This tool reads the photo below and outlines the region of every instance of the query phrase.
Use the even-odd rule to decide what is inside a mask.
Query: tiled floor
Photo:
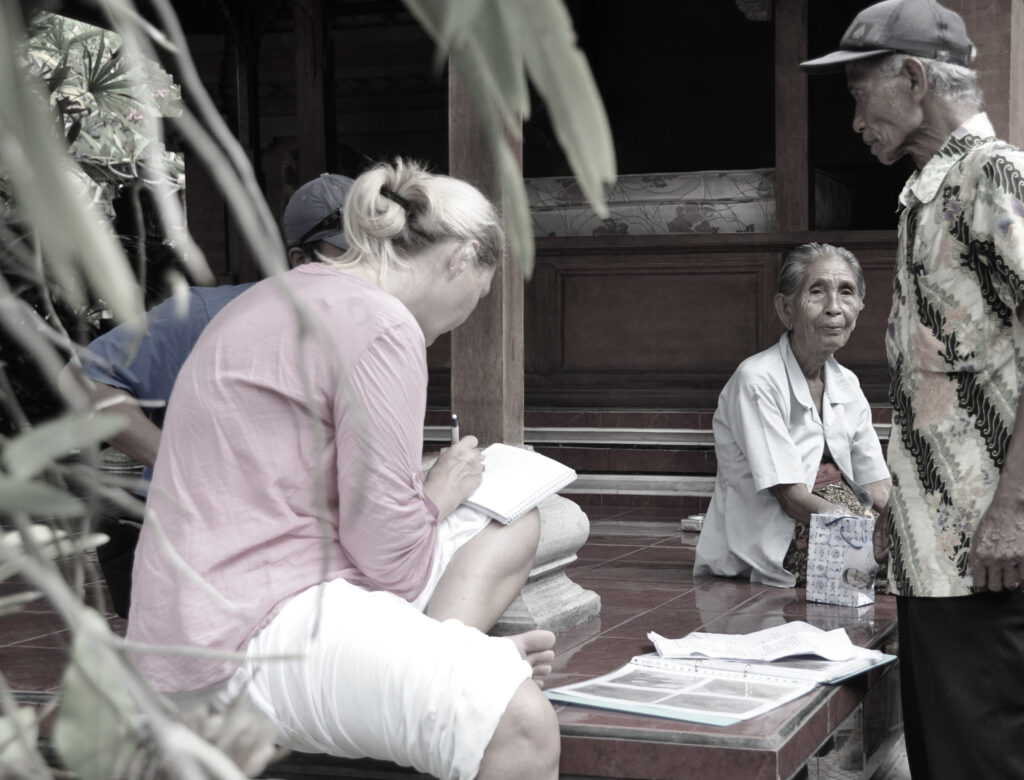
[[[0,616],[0,671],[11,690],[18,694],[37,694],[57,691],[65,665],[70,634],[60,616],[46,601],[41,598],[31,602],[19,613]],[[83,586],[82,590],[85,603],[97,609],[105,616],[113,632],[123,636],[127,622],[116,616],[109,606],[109,599],[95,563],[90,561],[81,571]],[[0,598],[27,591],[27,586],[16,577],[0,583]],[[66,571],[66,578],[73,582],[77,577],[75,572]]]
[[[804,619],[829,629],[836,620],[845,621],[855,642],[864,643],[891,619],[888,605],[881,603],[869,613],[851,620],[849,611],[837,617],[832,607],[816,610],[793,591],[776,590],[734,581],[716,580],[695,583],[690,573],[695,536],[679,532],[679,516],[668,507],[586,507],[592,523],[592,533],[570,569],[570,577],[583,587],[596,591],[602,598],[602,615],[559,636],[556,647],[557,655],[551,685],[557,685],[610,671],[625,663],[632,655],[652,649],[645,636],[650,629],[672,638],[698,628],[709,631],[746,632],[778,623],[782,619]],[[55,613],[38,601],[18,614],[0,618],[0,671],[23,702],[37,700],[37,694],[57,691],[69,636]],[[610,726],[614,729],[634,725],[629,716],[589,709],[561,706],[560,714],[563,730]],[[640,773],[648,749],[641,742],[635,756],[608,756],[609,763],[627,761]],[[769,738],[775,726],[749,727],[742,737],[748,741]],[[672,731],[673,723],[654,719],[640,719],[646,731]],[[674,777],[652,767],[650,774],[624,773],[622,777]],[[108,613],[112,629],[123,634],[124,621]],[[0,597],[14,591],[18,586],[10,582],[0,583]],[[792,719],[800,709],[791,705],[778,717]],[[747,776],[726,771],[721,777]],[[565,778],[584,772],[566,771]],[[95,593],[87,599],[91,603],[98,601]],[[823,772],[810,777],[832,777]]]
[[[680,533],[677,518],[655,517],[652,509],[615,510],[591,507],[592,534],[569,573],[574,582],[601,594],[601,616],[559,636],[552,685],[569,683],[614,670],[636,654],[653,650],[645,635],[652,630],[671,638],[696,630],[726,633],[745,633],[773,626],[785,620],[802,620],[827,630],[843,626],[858,645],[876,642],[894,628],[895,607],[891,599],[882,596],[874,605],[859,610],[808,603],[800,591],[774,589],[739,581],[708,578],[694,580],[691,573],[696,535]],[[730,778],[792,776],[829,779],[867,777],[874,767],[866,759],[854,760],[826,747],[801,770],[802,757],[816,753],[824,734],[834,734],[833,743],[838,744],[837,722],[846,719],[853,706],[843,691],[826,706],[800,700],[764,716],[726,730],[576,707],[558,707],[563,734],[563,771],[606,777],[655,777],[696,776]],[[887,702],[875,710],[878,722],[891,720],[892,685],[874,699]],[[595,738],[606,742],[600,762],[587,759]],[[904,776],[899,765],[883,776],[893,779]],[[897,737],[891,730],[877,744]],[[678,769],[680,760],[688,763],[686,774]],[[813,720],[831,720],[824,729]],[[703,743],[720,749],[697,749]]]

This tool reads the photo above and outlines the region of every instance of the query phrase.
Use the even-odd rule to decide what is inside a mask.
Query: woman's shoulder
[[[745,384],[756,383],[763,383],[776,384],[780,381],[786,381],[786,372],[785,359],[777,343],[770,347],[743,360],[734,372],[733,379]]]
[[[345,303],[348,309],[355,305],[361,317],[365,317],[367,312],[375,312],[386,319],[415,322],[411,313],[398,298],[359,276],[327,263],[308,263],[291,269],[288,273],[296,289],[300,292],[302,301],[321,301],[329,305],[333,303]]]
[[[741,362],[723,388],[719,398],[719,407],[728,407],[744,398],[751,398],[760,393],[776,398],[781,398],[789,395],[788,378],[784,360],[778,350],[778,344],[748,357]]]

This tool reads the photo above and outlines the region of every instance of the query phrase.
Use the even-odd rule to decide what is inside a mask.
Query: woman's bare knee
[[[538,687],[528,680],[522,683],[509,703],[484,754],[478,775],[478,780],[502,780],[527,777],[537,780],[553,780],[557,778],[560,753],[560,737],[557,720],[553,708]]]
[[[503,526],[493,522],[472,540],[456,553],[456,557],[465,552],[469,554],[491,573],[502,572],[501,577],[507,574],[526,573],[532,568],[537,552],[541,530],[540,512],[535,507],[510,525]]]
[[[539,543],[541,528],[541,519],[539,510],[535,508],[515,522],[515,527],[517,539],[517,547],[525,564],[532,567]]]

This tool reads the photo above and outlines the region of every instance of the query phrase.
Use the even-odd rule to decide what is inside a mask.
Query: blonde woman
[[[494,209],[478,190],[461,180],[429,173],[414,163],[377,166],[357,179],[345,201],[343,219],[349,251],[262,282],[224,309],[207,328],[183,368],[171,397],[137,556],[128,634],[132,641],[240,652],[242,662],[185,655],[139,654],[139,664],[153,684],[185,701],[226,702],[246,695],[278,725],[281,744],[294,750],[390,760],[442,778],[557,778],[559,735],[553,711],[533,679],[550,671],[554,635],[542,630],[502,639],[485,634],[517,595],[531,567],[539,535],[537,511],[506,527],[458,505],[479,485],[483,466],[475,437],[466,436],[442,455],[424,478],[420,469],[427,380],[425,347],[466,319],[487,291],[504,251],[504,236]]]

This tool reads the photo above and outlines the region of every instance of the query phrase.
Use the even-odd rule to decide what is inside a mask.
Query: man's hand
[[[1024,571],[1024,508],[1011,504],[994,501],[983,515],[973,535],[969,563],[975,589],[999,592],[1004,589],[1018,589]]]
[[[881,509],[875,520],[873,538],[873,550],[875,561],[880,565],[886,562],[889,556],[889,547],[888,524],[889,514],[890,510],[888,504]]]

